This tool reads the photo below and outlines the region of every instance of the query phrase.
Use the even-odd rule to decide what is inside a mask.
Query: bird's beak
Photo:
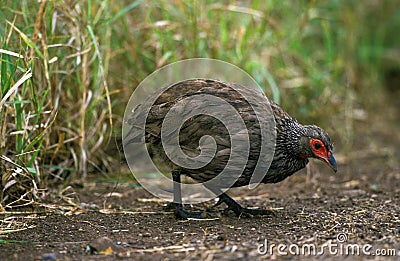
[[[328,165],[329,166],[335,171],[333,172],[337,172],[337,165],[336,160],[331,150],[329,150],[326,160],[325,158],[324,160]]]

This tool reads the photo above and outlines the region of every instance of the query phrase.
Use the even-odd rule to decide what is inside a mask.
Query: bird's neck
[[[278,140],[277,144],[282,144],[282,148],[288,156],[294,159],[307,159],[308,157],[304,147],[304,140],[303,140],[306,135],[306,130],[305,126],[301,125],[301,124],[294,120],[295,121],[288,121],[284,123],[281,127],[281,131],[277,135]]]

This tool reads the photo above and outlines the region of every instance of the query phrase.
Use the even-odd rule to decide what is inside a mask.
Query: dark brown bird
[[[220,98],[228,102],[239,114],[243,120],[249,136],[249,151],[244,168],[235,182],[229,186],[224,185],[224,179],[207,188],[214,192],[220,198],[217,204],[226,203],[229,209],[239,215],[243,214],[258,215],[270,214],[271,211],[260,209],[249,209],[243,207],[221,190],[225,188],[249,185],[253,173],[260,158],[261,140],[260,122],[257,118],[253,107],[262,104],[269,104],[274,123],[275,139],[273,157],[268,170],[262,179],[261,183],[276,183],[281,181],[306,166],[309,161],[308,158],[316,158],[322,160],[336,172],[337,168],[336,161],[332,152],[332,143],[327,133],[319,127],[314,125],[302,125],[287,113],[278,105],[270,100],[261,92],[255,89],[241,86],[237,84],[213,80],[194,79],[183,81],[163,89],[158,97],[152,105],[146,119],[145,132],[145,141],[153,154],[161,159],[170,168],[174,182],[174,195],[175,215],[179,218],[199,217],[199,213],[189,212],[183,209],[180,189],[181,175],[185,175],[199,182],[206,182],[216,177],[226,167],[231,152],[230,148],[232,135],[221,121],[212,115],[196,115],[184,122],[179,131],[179,145],[188,156],[193,157],[200,155],[199,142],[202,136],[208,135],[212,136],[216,144],[216,150],[215,157],[205,166],[198,168],[187,168],[176,165],[169,159],[165,153],[161,139],[161,132],[163,121],[172,107],[187,97],[210,95]],[[133,127],[124,138],[124,144],[139,142],[137,134],[138,127],[134,125],[137,116],[142,113],[139,105],[128,122]],[[201,105],[194,102],[188,106],[179,109],[190,111],[195,110]],[[238,88],[252,100],[250,101],[244,98],[237,90]],[[227,121],[230,117],[225,117]]]

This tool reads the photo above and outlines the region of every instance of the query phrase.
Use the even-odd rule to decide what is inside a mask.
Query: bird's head
[[[309,126],[304,126],[306,130],[305,135],[300,138],[301,147],[303,148],[303,152],[298,156],[305,158],[316,158],[321,160],[324,162],[336,172],[337,170],[337,166],[335,158],[332,151],[333,147],[332,143],[328,135],[324,130],[317,126],[313,125],[307,125]]]

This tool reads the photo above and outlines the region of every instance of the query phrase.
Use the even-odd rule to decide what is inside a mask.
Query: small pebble
[[[56,256],[55,253],[45,253],[47,254],[43,254],[41,258],[41,260],[56,260]]]

